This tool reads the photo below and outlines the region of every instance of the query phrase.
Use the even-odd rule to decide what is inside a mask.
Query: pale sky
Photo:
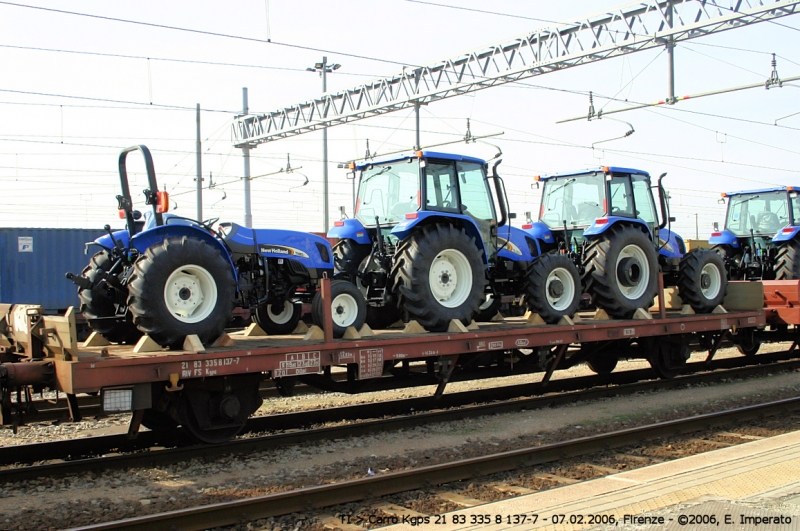
[[[171,192],[176,214],[195,217],[195,105],[200,103],[204,187],[204,216],[242,223],[244,218],[241,150],[231,147],[230,122],[242,106],[242,87],[248,87],[250,111],[270,111],[316,97],[322,90],[319,74],[304,71],[325,56],[342,67],[328,76],[328,91],[348,88],[371,78],[400,72],[396,62],[419,66],[532,31],[554,21],[576,19],[620,5],[612,0],[555,2],[542,0],[451,1],[465,10],[408,0],[241,0],[237,2],[124,0],[114,2],[32,0],[23,4],[45,10],[0,2],[0,222],[3,227],[121,227],[114,196],[120,192],[116,161],[121,148],[143,143],[152,150],[160,186]],[[708,237],[713,222],[724,218],[719,192],[800,183],[800,81],[769,90],[759,88],[611,115],[601,120],[555,123],[588,112],[588,91],[595,93],[595,109],[613,110],[623,105],[608,98],[650,103],[667,97],[667,55],[661,48],[545,75],[432,104],[421,111],[422,145],[462,138],[469,118],[473,135],[505,133],[490,140],[505,152],[499,171],[505,178],[517,225],[526,211],[538,212],[539,190],[532,189],[533,176],[605,165],[641,168],[656,177],[666,171],[676,230],[686,238]],[[675,52],[676,95],[681,96],[763,82],[771,74],[771,53],[777,54],[777,72],[783,78],[800,75],[800,18],[793,16],[680,43]],[[261,145],[251,152],[253,177],[285,169],[288,154],[295,172],[259,177],[252,181],[253,226],[322,231],[322,135],[321,131]],[[338,219],[339,204],[352,216],[352,184],[335,164],[364,156],[368,139],[371,152],[383,153],[409,148],[414,144],[414,112],[406,110],[329,129],[330,220]],[[491,159],[494,147],[460,143],[435,149]],[[131,155],[132,192],[138,200],[145,185],[139,161]],[[61,10],[148,23],[142,25],[52,11]],[[152,26],[169,26],[226,35],[211,35]],[[632,125],[636,132],[622,138]]]

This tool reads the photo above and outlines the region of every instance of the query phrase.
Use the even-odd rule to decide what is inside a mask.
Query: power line
[[[226,38],[259,43],[331,54],[403,66],[409,66],[407,63],[343,52],[274,41],[270,39],[261,39],[188,28],[179,27],[134,20],[90,14],[16,3],[4,1],[0,1],[0,4],[63,14],[137,25],[203,35]]]
[[[437,3],[433,2],[418,0],[407,0],[409,2],[433,6],[480,13],[513,18],[530,20],[534,21],[557,24],[559,21],[524,16],[498,12],[463,7]]]
[[[173,105],[157,104],[150,102],[149,103],[91,97],[46,93],[8,89],[0,89],[0,92],[41,96],[84,100],[93,101],[98,101],[108,103],[119,103],[129,105],[140,105],[146,107],[159,107],[164,109],[177,110],[190,110],[196,113],[196,107],[188,107]],[[237,111],[225,110],[215,110],[206,108],[201,110],[207,112],[213,112],[231,114],[235,114]]]
[[[262,69],[285,71],[306,72],[307,69],[248,64],[220,62],[173,58],[153,57],[86,51],[33,47],[3,44],[0,44],[0,48],[7,48],[31,51],[37,51],[72,54],[129,59],[146,60],[170,62],[232,67]],[[350,73],[346,72],[339,72],[336,74],[369,77],[374,77],[373,74]]]

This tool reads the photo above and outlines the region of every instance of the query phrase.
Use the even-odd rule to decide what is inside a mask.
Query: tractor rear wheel
[[[82,271],[81,275],[92,282],[93,287],[86,289],[79,288],[78,293],[81,302],[80,309],[92,330],[102,335],[109,341],[115,343],[135,343],[142,334],[135,326],[130,318],[121,316],[118,320],[108,319],[117,315],[118,300],[124,301],[127,297],[126,293],[117,294],[117,288],[110,287],[103,278],[113,266],[113,262],[104,249],[94,255],[87,266]]]
[[[785,243],[779,248],[776,259],[776,280],[791,280],[800,279],[800,243],[796,238]]]
[[[689,304],[696,313],[709,313],[723,302],[727,289],[727,277],[723,260],[717,252],[707,249],[694,249],[684,255],[680,263],[678,279],[678,286],[681,299],[684,304]]]
[[[658,265],[656,252],[653,243],[643,231],[636,227],[622,224],[615,224],[600,237],[589,244],[585,255],[583,283],[593,302],[613,317],[630,318],[638,308],[650,308],[657,293],[657,281]]]
[[[235,292],[235,284],[230,265],[220,252],[203,241],[185,236],[169,238],[152,246],[136,261],[130,281],[128,305],[137,327],[162,346],[180,349],[187,335],[196,334],[204,344],[209,344],[219,337],[232,317]]]
[[[474,238],[469,237],[464,230],[448,224],[428,225],[417,231],[400,246],[392,273],[394,291],[398,298],[400,307],[407,311],[409,316],[429,331],[446,331],[453,318],[469,325],[481,303],[485,301],[486,267]]]
[[[259,325],[268,335],[280,335],[291,334],[295,329],[302,315],[302,304],[292,302],[288,300],[272,304],[268,302],[258,306],[253,316],[253,321]]]
[[[331,311],[334,337],[342,337],[348,327],[353,327],[358,330],[364,325],[366,314],[366,304],[362,294],[352,283],[342,280],[333,280],[330,285],[331,297]],[[312,302],[312,318],[315,325],[324,328],[324,307],[321,296],[321,291],[317,291]]]
[[[538,313],[546,323],[553,324],[558,322],[562,317],[573,315],[577,310],[581,299],[580,276],[576,266],[566,255],[551,253],[547,253],[540,256],[533,261],[528,269],[525,286],[525,300],[531,312]]]

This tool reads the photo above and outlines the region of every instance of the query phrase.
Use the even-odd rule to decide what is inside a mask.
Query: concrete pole
[[[327,125],[323,129],[323,231],[327,234],[329,227],[329,204],[328,181],[328,162],[327,139]],[[323,97],[327,90],[326,82],[327,64],[327,57],[323,55],[321,72],[322,80],[322,85]]]
[[[242,147],[242,151],[244,164],[244,209],[245,207],[244,223],[245,227],[252,228],[251,198],[250,195],[250,166],[249,147],[245,145]],[[248,115],[248,90],[245,86],[243,89],[243,115]]]
[[[201,144],[200,121],[200,105],[198,102],[196,109],[196,166],[197,176],[196,178],[197,184],[196,188],[197,192],[197,221],[203,221],[202,201],[202,167]]]

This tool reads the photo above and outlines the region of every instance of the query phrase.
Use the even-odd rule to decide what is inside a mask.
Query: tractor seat
[[[235,223],[228,222],[218,224],[218,231],[222,239],[233,253],[248,254],[252,254],[255,249],[255,242],[253,229],[241,226]]]
[[[770,233],[777,232],[781,227],[780,220],[776,214],[771,212],[763,212],[758,215],[756,221],[756,231],[764,233]]]

